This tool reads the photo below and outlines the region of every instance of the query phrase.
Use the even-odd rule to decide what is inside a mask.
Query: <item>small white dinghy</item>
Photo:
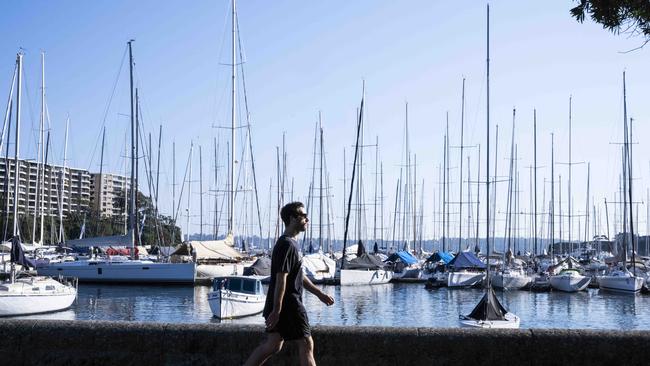
[[[514,314],[507,311],[499,302],[491,285],[481,300],[469,315],[459,315],[459,322],[462,327],[496,329],[518,329],[520,326],[520,318]]]
[[[77,291],[76,280],[71,282],[58,281],[49,277],[39,276],[16,278],[16,264],[21,264],[23,268],[33,266],[25,256],[19,239],[15,236],[12,240],[11,259],[11,271],[9,280],[0,283],[0,316],[15,316],[59,311],[69,308],[77,297]]]
[[[214,316],[220,319],[231,319],[244,317],[261,313],[264,308],[266,297],[262,285],[261,280],[265,276],[226,276],[213,279],[213,290],[208,295],[208,302]]]

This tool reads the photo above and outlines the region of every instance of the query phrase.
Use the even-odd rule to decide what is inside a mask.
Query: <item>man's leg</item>
[[[309,336],[297,341],[299,348],[299,352],[300,362],[301,366],[317,366],[313,354],[313,349],[314,347],[312,338],[313,337]]]
[[[269,357],[278,352],[282,349],[283,341],[279,333],[275,332],[276,333],[267,333],[267,337],[265,341],[257,347],[249,357],[244,366],[255,366],[263,364]]]

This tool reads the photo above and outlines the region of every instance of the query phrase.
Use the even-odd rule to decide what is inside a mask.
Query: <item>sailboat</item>
[[[623,72],[623,90],[624,124],[623,163],[623,196],[625,197],[623,201],[623,210],[624,216],[627,212],[629,202],[629,221],[630,233],[627,232],[627,225],[624,219],[622,236],[623,242],[622,261],[621,265],[613,269],[607,274],[597,277],[598,282],[600,289],[609,290],[618,292],[635,293],[640,291],[645,281],[643,277],[636,275],[635,254],[635,247],[634,222],[632,214],[632,160],[631,145],[632,141],[629,141],[631,135],[631,122],[630,125],[630,131],[628,134],[626,95],[625,72]],[[632,273],[628,270],[627,266],[628,240],[630,240],[632,245]],[[630,198],[627,203],[625,198]]]
[[[22,265],[24,269],[33,266],[25,256],[19,237],[15,236],[12,240],[10,280],[0,283],[0,316],[14,316],[59,311],[69,308],[75,300],[77,295],[77,283],[75,279],[68,281],[58,280],[45,276],[33,276],[17,277],[16,264]]]
[[[18,227],[19,223],[18,214],[19,191],[18,178],[19,166],[20,104],[22,81],[22,53],[18,53],[16,62],[17,84],[16,111],[16,132],[15,151],[16,171],[14,185],[13,209],[14,214],[13,227],[13,237],[11,241],[11,251],[10,260],[11,264],[10,277],[7,281],[0,283],[0,316],[10,316],[40,313],[62,310],[70,307],[76,298],[77,292],[76,282],[72,283],[64,283],[48,277],[40,276],[17,277],[17,264],[25,268],[34,266],[26,257],[18,235],[19,233]]]
[[[487,6],[487,57],[486,61],[487,65],[487,128],[486,135],[487,143],[486,166],[486,225],[487,263],[487,282],[486,291],[482,299],[468,315],[459,315],[459,322],[462,327],[483,328],[519,328],[520,324],[519,317],[505,309],[498,300],[492,287],[489,273],[490,269],[490,208],[489,191],[490,179],[489,174],[490,144],[489,97],[489,3]]]
[[[136,193],[138,189],[136,181],[137,173],[137,166],[135,161],[137,154],[135,141],[137,128],[138,95],[133,98],[133,72],[132,41],[128,41],[130,69],[131,117],[132,140],[131,145],[131,183],[130,208],[130,228],[127,235],[119,236],[80,239],[75,242],[79,244],[87,243],[94,246],[120,245],[130,247],[130,257],[119,256],[100,258],[96,257],[85,260],[80,260],[69,262],[47,263],[37,269],[38,275],[73,277],[77,278],[81,281],[94,282],[155,283],[194,284],[196,269],[195,263],[182,263],[154,262],[150,260],[139,259],[136,246],[136,227],[137,223],[136,208]],[[67,244],[71,244],[70,240]]]
[[[302,260],[303,264],[302,266],[304,274],[314,283],[322,283],[332,281],[336,273],[336,262],[325,254],[329,250],[324,250],[325,244],[325,234],[323,230],[324,225],[327,229],[328,238],[330,237],[329,214],[329,209],[324,210],[325,206],[329,207],[329,196],[325,191],[328,185],[324,176],[326,173],[326,167],[324,145],[324,136],[322,124],[322,116],[319,110],[319,119],[316,132],[318,136],[318,147],[315,138],[314,145],[314,157],[312,169],[312,182],[310,186],[310,193],[308,203],[308,212],[314,212],[313,206],[314,196],[313,192],[318,191],[318,251],[315,252],[311,241],[312,237],[312,232],[314,225],[310,225],[309,238],[309,253],[305,253]],[[318,186],[316,189],[315,176],[317,170],[319,174],[319,181]],[[316,169],[316,158],[317,154],[319,158],[319,167]],[[324,220],[323,214],[328,217]],[[328,200],[324,204],[324,199]],[[327,243],[330,247],[329,239]],[[312,213],[311,217],[316,216]],[[319,152],[316,152],[317,147]]]
[[[367,285],[388,283],[393,278],[393,272],[385,268],[384,263],[375,256],[366,252],[365,247],[360,238],[357,247],[357,257],[349,260],[346,256],[349,224],[351,210],[352,198],[355,191],[355,179],[357,171],[360,142],[364,109],[365,89],[364,90],[358,115],[355,150],[355,156],[353,162],[353,167],[346,213],[343,249],[342,256],[336,277],[339,279],[341,285]],[[359,221],[357,225],[362,225]]]

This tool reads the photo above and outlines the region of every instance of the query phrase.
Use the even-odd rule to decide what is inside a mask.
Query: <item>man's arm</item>
[[[276,274],[276,279],[275,288],[273,296],[273,308],[266,321],[267,328],[271,329],[275,327],[275,326],[279,320],[279,315],[281,311],[282,307],[282,303],[286,287],[287,275],[289,274],[280,272]]]
[[[310,281],[308,277],[304,276],[303,277],[303,287],[310,292],[316,296],[324,303],[329,306],[333,304],[334,302],[333,298],[323,292]]]

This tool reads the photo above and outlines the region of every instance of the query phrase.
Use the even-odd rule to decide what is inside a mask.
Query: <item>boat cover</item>
[[[427,260],[429,262],[437,262],[441,261],[445,264],[449,264],[454,258],[454,257],[451,253],[447,252],[440,252],[440,251],[432,254]]]
[[[244,268],[243,275],[246,276],[256,275],[265,276],[269,276],[271,273],[271,259],[266,257],[260,257],[249,267]]]
[[[490,286],[479,303],[477,305],[467,317],[472,319],[479,320],[505,320],[505,315],[507,311],[499,302],[492,287]]]
[[[404,263],[408,266],[417,263],[418,261],[413,255],[406,251],[399,251],[395,253],[394,253],[388,257],[387,261],[393,262],[394,263],[398,261],[400,261]]]
[[[373,248],[373,253],[376,254],[379,252],[378,244],[379,243],[375,242]]]
[[[322,253],[318,252],[317,253],[309,254],[303,256],[302,263],[303,269],[305,269],[307,274],[315,274],[319,272],[324,273],[328,273],[333,272],[333,270],[336,266],[336,262]]]
[[[236,250],[233,246],[233,237],[229,234],[225,239],[221,240],[201,241],[189,241],[179,245],[172,255],[183,256],[192,256],[192,252],[194,252],[197,260],[218,259],[240,259],[243,257],[241,253]]]
[[[377,256],[365,253],[351,260],[345,260],[344,269],[384,269],[384,264]]]
[[[22,265],[24,267],[28,267],[35,268],[35,264],[26,257],[19,238],[16,236],[11,239],[12,246],[10,256],[10,261],[14,263]]]
[[[79,239],[71,240],[67,240],[65,243],[66,246],[73,248],[103,247],[131,247],[133,242],[133,238],[131,229],[126,235],[103,236],[101,237],[94,237]]]
[[[452,267],[456,269],[471,268],[485,269],[486,265],[472,252],[460,252],[453,260],[448,263],[450,267]]]

